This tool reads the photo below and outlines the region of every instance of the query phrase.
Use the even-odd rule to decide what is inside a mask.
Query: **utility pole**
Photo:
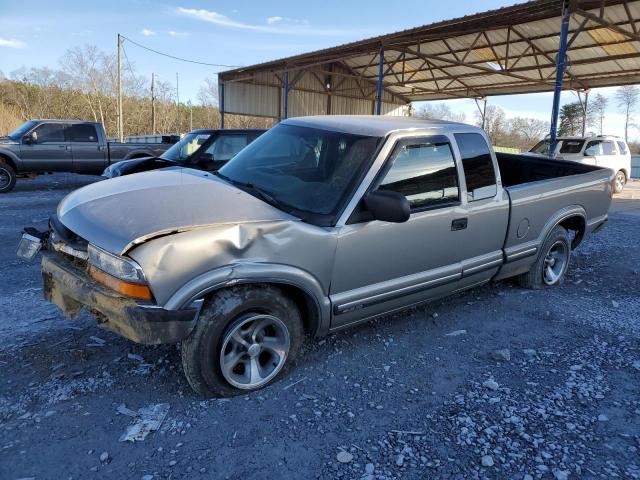
[[[156,101],[155,94],[155,75],[152,71],[151,78],[151,130],[152,135],[156,133],[156,120],[155,99]]]
[[[586,136],[585,135],[588,112],[588,107],[589,89],[582,90],[577,90],[577,94],[582,110],[583,115],[582,116],[582,137]],[[582,98],[581,93],[584,93],[584,99]]]
[[[482,124],[481,128],[484,130],[486,125],[486,115],[487,101],[487,97],[482,97],[480,98],[474,98],[474,100],[481,116]],[[481,109],[479,104],[479,100],[482,100],[484,104],[483,108]]]
[[[192,109],[193,107],[190,99],[188,103],[189,107],[190,120],[189,125],[189,131],[192,131],[193,129],[193,114]]]
[[[124,141],[123,125],[122,92],[122,37],[118,32],[117,37],[117,100],[118,112],[117,123],[118,137],[120,142]]]
[[[181,125],[180,119],[179,102],[179,75],[177,71],[176,74],[176,109],[177,127],[177,131],[178,135],[180,133]]]

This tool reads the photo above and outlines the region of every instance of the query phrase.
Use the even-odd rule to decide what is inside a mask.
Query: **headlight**
[[[120,256],[114,255],[90,244],[88,247],[89,263],[106,273],[114,277],[129,282],[142,284],[146,283],[146,279],[140,266],[132,260]]]

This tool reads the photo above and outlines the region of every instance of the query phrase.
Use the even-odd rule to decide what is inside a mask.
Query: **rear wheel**
[[[264,285],[242,286],[218,291],[204,306],[194,331],[182,344],[182,363],[188,382],[196,392],[206,397],[217,396],[232,396],[265,387],[282,375],[295,359],[303,340],[304,331],[299,310],[293,301],[285,296],[276,287]]]
[[[571,240],[566,229],[561,226],[556,226],[547,237],[544,243],[537,259],[529,271],[518,278],[520,285],[526,288],[532,288],[536,289],[556,286],[562,283],[564,279],[569,265],[571,249]]]
[[[0,160],[0,193],[6,193],[10,191],[15,187],[16,181],[16,174],[14,169],[8,164]]]
[[[621,193],[623,190],[627,180],[626,175],[624,171],[620,170],[616,174],[613,181],[613,192],[616,193]]]

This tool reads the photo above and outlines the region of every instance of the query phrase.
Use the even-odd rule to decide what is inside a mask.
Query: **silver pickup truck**
[[[149,344],[180,342],[184,370],[191,387],[202,395],[232,395],[263,387],[277,378],[294,359],[305,337],[317,337],[395,311],[495,280],[517,276],[525,287],[548,288],[560,284],[567,270],[572,249],[605,225],[611,200],[612,171],[592,166],[522,156],[494,154],[482,129],[462,124],[391,117],[303,117],[284,121],[253,142],[215,174],[177,167],[117,178],[80,188],[63,199],[47,233],[23,237],[19,255],[30,258],[44,245],[42,265],[45,298],[57,304],[69,318],[87,306],[102,326],[134,341]]]
[[[47,172],[70,172],[84,174],[100,175],[106,167],[118,161],[137,158],[158,156],[171,146],[171,141],[153,144],[145,143],[124,143],[108,141],[102,123],[76,120],[29,120],[8,135],[0,138],[0,193],[10,192],[14,187],[18,176],[28,177]]]

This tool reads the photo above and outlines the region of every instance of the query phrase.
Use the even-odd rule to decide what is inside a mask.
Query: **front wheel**
[[[521,275],[518,279],[521,286],[535,289],[556,286],[562,283],[564,279],[569,265],[571,249],[571,240],[566,229],[561,226],[556,226],[545,239],[538,258],[527,273]]]
[[[10,191],[15,187],[16,181],[16,173],[14,169],[8,164],[0,160],[0,193],[6,193]]]
[[[194,331],[182,344],[182,360],[184,372],[193,390],[205,397],[227,397],[262,388],[273,382],[284,373],[294,360],[302,343],[304,334],[301,316],[296,304],[275,287],[266,285],[247,285],[218,291],[206,302]]]
[[[624,171],[620,170],[616,174],[614,178],[613,185],[613,193],[621,193],[623,190],[627,180],[626,175]]]

